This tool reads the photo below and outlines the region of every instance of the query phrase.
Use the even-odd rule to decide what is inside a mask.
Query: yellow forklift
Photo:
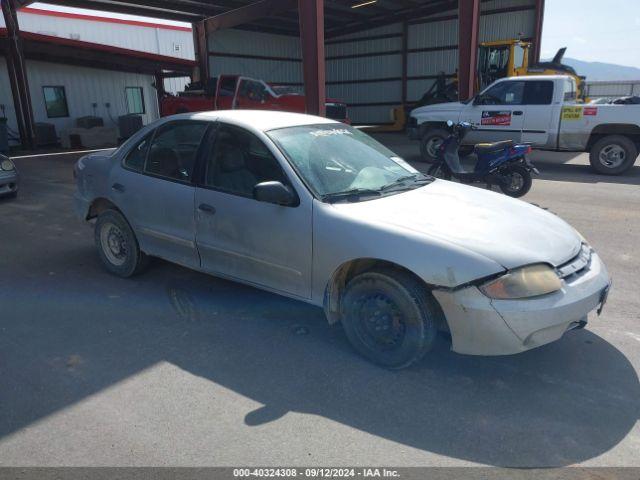
[[[530,66],[529,60],[532,44],[522,40],[515,39],[481,43],[479,48],[478,65],[478,88],[482,90],[498,79],[516,76],[547,75],[555,75],[559,74],[572,76],[576,82],[578,98],[585,100],[584,84],[586,77],[579,76],[573,68],[562,63],[566,48],[561,48],[550,62],[540,62]]]

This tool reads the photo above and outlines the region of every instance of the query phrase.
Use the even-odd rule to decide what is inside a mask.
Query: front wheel
[[[406,367],[420,360],[434,345],[437,335],[437,320],[439,316],[439,307],[424,285],[407,273],[390,269],[382,269],[365,272],[353,278],[347,285],[342,304],[342,323],[347,337],[358,352],[371,361],[387,368],[398,369]]]
[[[420,151],[422,160],[427,163],[433,163],[437,161],[439,150],[442,144],[449,134],[446,130],[440,129],[434,129],[426,132],[422,137],[420,141]]]
[[[514,198],[520,198],[528,193],[532,186],[532,177],[530,171],[522,165],[511,165],[502,170],[502,178],[499,186],[503,193]]]

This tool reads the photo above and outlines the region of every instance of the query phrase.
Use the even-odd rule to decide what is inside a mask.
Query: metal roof
[[[377,0],[373,3],[369,3],[365,0],[325,0],[324,7],[326,36],[330,37],[400,21],[423,17],[457,8],[457,0]],[[254,0],[143,0],[139,1],[121,0],[47,0],[47,3],[64,6],[99,10],[195,23],[211,17],[256,3],[264,3]],[[297,0],[290,0],[290,8],[251,22],[239,28],[291,35],[299,35],[299,21],[296,9]],[[28,6],[34,0],[18,0],[19,6]]]

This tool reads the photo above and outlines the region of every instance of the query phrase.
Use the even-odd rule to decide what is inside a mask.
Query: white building
[[[130,20],[119,18],[71,13],[37,8],[22,8],[17,15],[25,43],[26,68],[35,121],[54,124],[58,133],[75,126],[77,117],[96,116],[103,118],[105,125],[114,125],[119,116],[130,113],[141,114],[145,124],[158,118],[157,92],[154,87],[155,75],[149,71],[151,65],[183,60],[186,69],[194,58],[193,34],[190,27]],[[0,117],[7,117],[11,137],[17,137],[17,124],[6,60],[0,47]],[[172,92],[182,90],[188,78],[165,78],[165,90]],[[48,46],[57,46],[69,50],[68,54],[57,52],[53,54],[47,51]],[[7,35],[4,20],[0,14],[0,40]],[[74,53],[83,52],[86,57],[98,57],[97,63],[85,61]],[[127,59],[126,68],[121,59]]]

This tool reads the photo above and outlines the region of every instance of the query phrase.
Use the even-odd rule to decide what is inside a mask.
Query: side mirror
[[[454,122],[452,120],[448,120],[447,122],[447,126],[450,128],[452,128],[454,126]]]
[[[277,181],[266,181],[256,185],[253,190],[253,196],[255,200],[268,203],[285,206],[295,206],[297,203],[297,199],[292,189]]]
[[[484,97],[480,94],[475,97],[474,96],[473,105],[475,106],[484,104]]]

